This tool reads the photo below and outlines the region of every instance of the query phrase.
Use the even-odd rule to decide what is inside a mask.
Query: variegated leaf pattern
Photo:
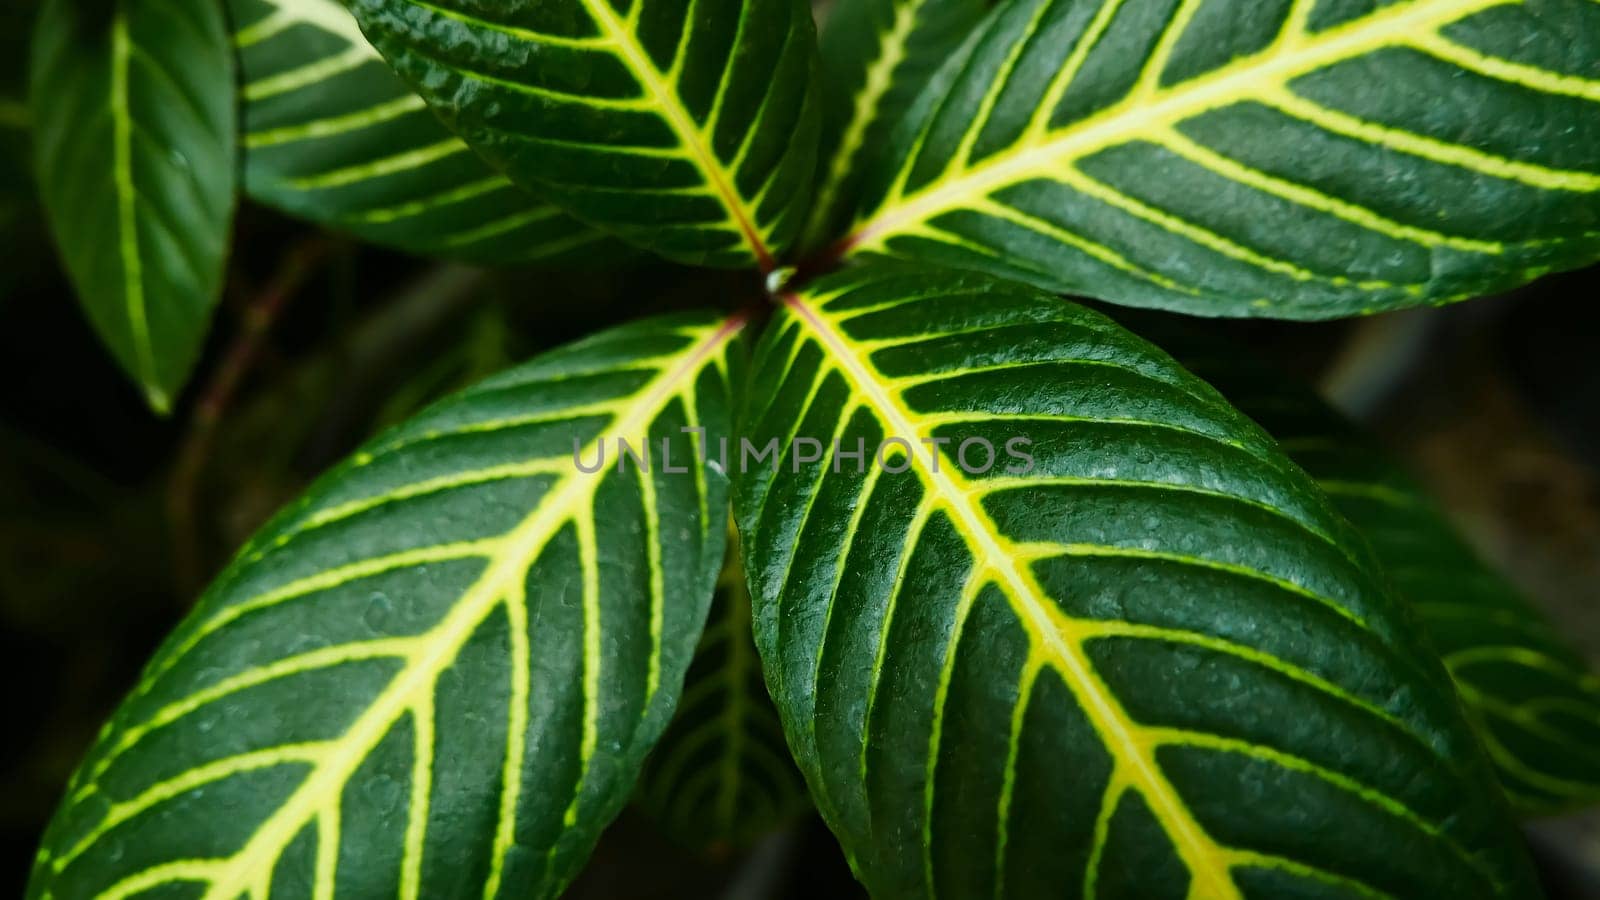
[[[552,897],[560,891],[626,798],[647,750],[667,723],[707,610],[724,548],[726,477],[704,464],[689,428],[727,428],[729,355],[740,325],[696,314],[624,326],[539,357],[441,402],[369,443],[255,536],[164,646],[85,760],[45,838],[28,896],[66,900],[176,895],[228,900],[291,897]],[[602,449],[613,459],[618,439],[641,451],[649,439],[656,463],[646,475],[631,463],[585,473]]]
[[[375,46],[465,140],[517,182],[591,223],[679,262],[730,267],[757,265],[770,270],[802,225],[816,156],[817,116],[812,82],[817,51],[807,0],[511,0],[494,4],[471,0],[352,0],[351,7]]]
[[[838,455],[805,465],[795,453],[735,476],[735,505],[755,607],[757,641],[791,746],[820,808],[874,896],[887,897],[1526,897],[1536,893],[1519,842],[1444,671],[1384,586],[1358,537],[1265,434],[1165,355],[1098,315],[1030,289],[980,276],[878,265],[842,272],[789,296],[756,354],[744,434],[804,438],[884,460],[868,467]]]
[[[1324,403],[1313,391],[1234,351],[1180,338],[1181,344],[1163,343],[1277,438],[1282,448],[1313,477],[1338,508],[1368,539],[1403,599],[1410,602],[1455,680],[1465,706],[1513,804],[1524,814],[1550,813],[1600,801],[1600,680],[1547,619],[1484,562],[1454,531],[1423,490],[1380,446]]]
[[[787,749],[778,717],[765,685],[752,635],[750,599],[731,528],[729,549],[706,626],[692,663],[676,716],[649,759],[639,782],[639,800],[672,839],[711,850],[747,845],[771,833],[809,808],[805,785]]]
[[[603,233],[571,219],[550,203],[538,200],[493,170],[447,130],[366,41],[352,15],[334,0],[230,0],[235,43],[240,53],[244,127],[245,186],[254,199],[373,242],[421,254],[495,263],[523,263],[592,255],[602,250]]]
[[[1591,0],[1091,0],[1021,0],[998,9],[969,53],[940,71],[873,183],[845,250],[913,256],[1001,273],[1059,291],[1207,315],[1322,318],[1461,299],[1505,288],[1600,256],[1600,43],[1600,7]]]
[[[30,100],[35,165],[46,217],[68,274],[92,326],[156,411],[167,412],[199,354],[220,292],[234,206],[236,128],[233,83],[234,69],[221,7],[210,0],[111,0],[101,3],[49,0],[41,8],[32,46]]]
[[[974,33],[990,3],[986,0],[837,0],[826,20],[820,37],[821,75],[824,86],[823,132],[817,191],[808,220],[807,244],[836,238],[847,227],[860,200],[861,183],[868,170],[883,155],[893,128],[937,69]]]

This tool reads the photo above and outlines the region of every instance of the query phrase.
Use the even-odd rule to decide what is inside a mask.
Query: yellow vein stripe
[[[99,825],[53,861],[56,871],[62,870],[108,832],[125,822],[161,803],[209,783],[248,771],[295,763],[308,764],[314,762],[322,746],[321,742],[291,745],[281,745],[224,758],[193,768],[177,776],[151,786],[132,799],[111,804]]]
[[[121,880],[99,895],[95,900],[121,900],[170,883],[195,883],[208,881],[220,867],[217,863],[204,860],[182,860],[145,869]]]
[[[1501,178],[1544,189],[1589,192],[1600,190],[1600,174],[1556,169],[1497,156],[1460,145],[1452,144],[1398,129],[1369,122],[1304,99],[1284,88],[1263,87],[1255,99],[1331,132],[1393,149],[1416,156],[1489,176]]]
[[[959,150],[942,176],[908,194],[904,192],[906,170],[877,211],[859,221],[841,246],[846,250],[881,250],[889,237],[915,232],[920,224],[951,210],[972,207],[997,190],[1035,178],[1054,180],[1073,177],[1072,164],[1099,151],[1140,139],[1160,145],[1180,122],[1197,115],[1249,100],[1263,101],[1328,130],[1483,174],[1542,188],[1582,191],[1600,190],[1600,174],[1567,171],[1511,160],[1356,119],[1298,98],[1287,87],[1295,78],[1333,64],[1437,32],[1441,27],[1510,0],[1411,0],[1313,35],[1289,34],[1257,54],[1240,58],[1210,73],[1163,88],[1156,86],[1133,92],[1106,109],[1052,131],[1047,124],[1053,106],[1042,106],[1018,142],[969,166]],[[1108,24],[1117,3],[1106,2],[1046,95],[1060,101],[1093,41]],[[1486,58],[1473,62],[1501,78],[1535,84],[1530,74]],[[1585,85],[1542,79],[1536,83],[1555,92],[1588,91]],[[963,141],[969,145],[984,122],[978,115]]]
[[[1484,76],[1540,92],[1600,102],[1600,80],[1579,77],[1549,71],[1484,54],[1435,33],[1424,33],[1406,36],[1406,43],[1435,57],[1458,67]]]
[[[849,119],[817,190],[814,202],[815,217],[809,227],[814,231],[827,225],[821,216],[831,208],[844,181],[858,164],[858,158],[868,129],[880,114],[879,105],[893,84],[893,74],[905,58],[908,43],[918,21],[918,14],[926,0],[904,0],[895,6],[894,21],[879,43],[877,55],[868,66],[864,83],[854,97]]]
[[[423,0],[403,0],[409,5],[425,10],[431,14],[475,28],[494,31],[525,41],[535,42],[552,46],[579,50],[609,48],[615,47],[615,41],[608,35],[584,38],[568,37],[487,20],[458,10],[449,9]]]
[[[242,85],[242,95],[248,101],[258,101],[308,87],[372,61],[374,53],[369,46],[352,46],[340,53],[279,74]]]
[[[275,9],[272,13],[237,31],[233,36],[233,45],[240,50],[249,48],[281,34],[296,24],[296,18],[281,9]]]
[[[435,717],[433,697],[429,695],[419,699],[411,712],[414,733],[410,799],[408,806],[400,882],[400,895],[403,900],[419,900],[424,844],[432,796],[432,774],[434,761]]]
[[[996,875],[995,897],[1005,897],[1006,854],[1009,846],[1010,809],[1015,790],[1016,772],[1020,758],[1021,739],[1027,711],[1040,674],[1046,666],[1036,654],[1030,654],[1018,684],[1018,697],[1013,707],[1009,726],[1006,757],[996,813],[997,828],[994,867]],[[1093,896],[1092,892],[1086,892],[1085,896]],[[1087,871],[1092,871],[1092,861]]]
[[[1035,109],[1025,133],[1024,142],[1035,142],[1041,139],[1049,129],[1049,120],[1073,81],[1081,70],[1089,54],[1095,47],[1117,13],[1121,10],[1124,0],[1103,0],[1093,19],[1061,69],[1054,77],[1040,105]]]
[[[974,579],[997,583],[1004,590],[1037,652],[1044,654],[1059,672],[1114,755],[1116,771],[1146,798],[1153,814],[1171,838],[1177,853],[1192,873],[1191,896],[1222,899],[1242,897],[1228,872],[1228,852],[1203,830],[1156,763],[1146,729],[1130,717],[1093,668],[1082,646],[1086,636],[1080,623],[1065,616],[1026,566],[1020,564],[1012,545],[973,496],[969,482],[950,465],[936,465],[928,446],[920,441],[912,446],[917,472],[929,491],[930,499],[946,515],[974,553]],[[885,424],[886,434],[920,435],[916,415],[900,398],[889,394],[866,357],[819,307],[797,295],[787,293],[782,301],[826,354],[827,358]]]
[[[536,205],[531,208],[505,216],[451,236],[444,242],[447,247],[462,247],[539,222],[555,218],[561,214],[559,209],[552,205]],[[602,238],[604,234],[586,231],[554,243],[546,248],[550,253],[557,252],[565,245],[574,245]]]
[[[981,130],[980,123],[987,120],[1002,91],[1009,80],[1026,46],[1026,41],[1018,41],[1009,49],[1006,57],[997,71],[994,81],[981,100],[979,106],[961,140],[946,169],[947,174],[950,166],[958,165],[964,168],[969,164],[972,150],[976,144]],[[1026,30],[1030,33],[1037,28],[1048,8],[1046,4],[1038,4]],[[924,136],[918,136],[919,149]]]
[[[244,690],[286,677],[353,662],[386,658],[403,658],[414,651],[416,638],[386,638],[327,647],[282,659],[244,671],[165,705],[141,722],[124,730],[106,755],[99,760],[91,771],[89,782],[72,799],[78,802],[95,792],[94,781],[104,774],[121,755],[149,733],[174,722],[202,707]],[[57,870],[64,868],[65,863],[58,861]]]
[[[511,693],[509,703],[509,718],[501,780],[500,805],[494,839],[491,873],[486,882],[483,897],[490,900],[498,895],[506,856],[514,843],[517,808],[522,792],[521,777],[526,750],[528,707],[531,685],[531,654],[528,637],[528,613],[525,581],[517,581],[506,605],[511,659]]]
[[[489,176],[425,198],[391,206],[364,211],[350,221],[372,224],[385,224],[410,218],[511,187],[504,179],[498,176]]]
[[[922,838],[923,876],[931,897],[936,894],[933,823],[936,797],[937,764],[943,736],[944,712],[948,705],[949,689],[954,677],[958,649],[973,606],[985,587],[996,578],[1004,578],[1004,574],[985,562],[973,566],[961,591],[953,618],[953,624],[945,647],[933,703],[933,712],[923,786],[923,827]],[[1014,705],[1021,705],[1019,697]]]
[[[1200,8],[1208,0],[1182,0],[1174,16],[1167,23],[1151,56],[1145,61],[1129,99],[1134,102],[1143,102],[1156,95],[1161,75],[1165,70],[1175,47]]]
[[[296,189],[309,190],[339,187],[367,180],[396,174],[416,169],[445,158],[469,152],[467,146],[453,136],[434,144],[416,148],[395,155],[334,170],[316,175],[292,179],[287,183]]]
[[[343,39],[353,49],[362,49],[371,59],[380,59],[379,54],[366,40],[354,18],[343,10],[338,4],[317,0],[266,0],[277,10],[256,24],[240,31],[235,41],[237,46],[244,48],[278,33],[282,28],[298,24],[304,24]]]
[[[248,150],[308,140],[332,137],[357,131],[399,118],[406,114],[425,109],[425,103],[418,95],[406,95],[368,108],[337,116],[327,117],[269,130],[246,134],[244,143]]]
[[[1191,140],[1174,130],[1168,129],[1160,141],[1168,150],[1205,168],[1260,191],[1317,211],[1326,213],[1378,233],[1430,247],[1446,247],[1467,252],[1494,254],[1504,251],[1504,244],[1449,235],[1395,221],[1369,209],[1303,185],[1288,181],[1245,166]]]
[[[141,257],[137,211],[137,188],[134,180],[132,154],[133,126],[131,115],[128,79],[132,48],[126,16],[120,5],[111,25],[112,50],[110,95],[108,102],[112,122],[113,182],[117,208],[117,237],[126,315],[137,368],[149,403],[158,412],[167,412],[172,400],[159,385],[150,332]]]
[[[1109,842],[1109,828],[1111,819],[1129,787],[1125,778],[1115,770],[1103,790],[1096,818],[1088,863],[1085,870],[1083,892],[1085,897],[1098,897],[1098,875],[1105,849]],[[1030,665],[1036,665],[1042,668],[1043,663],[1033,663],[1030,659]]]
[[[664,572],[661,554],[661,525],[655,480],[647,473],[640,473],[639,486],[647,552],[647,562],[650,574],[649,629],[651,652],[647,677],[645,709],[650,707],[660,686],[660,658],[663,636],[665,595]],[[704,497],[702,486],[697,484],[697,493]]]
[[[985,197],[976,200],[970,205],[978,212],[1013,223],[1021,227],[1050,237],[1076,249],[1095,260],[1136,277],[1173,290],[1185,291],[1190,289],[1157,272],[1140,266],[1109,247],[1067,230],[1054,223],[1001,204]],[[950,232],[939,232],[954,237]]]

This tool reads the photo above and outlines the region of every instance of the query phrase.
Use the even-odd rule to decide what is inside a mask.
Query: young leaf
[[[518,188],[489,167],[439,123],[421,98],[392,73],[361,33],[354,17],[334,0],[230,0],[242,75],[246,190],[257,200],[372,241],[421,254],[487,262],[522,263],[596,252],[604,236]]]
[[[1528,896],[1535,890],[1516,835],[1442,668],[1424,647],[1347,525],[1261,431],[1163,354],[1096,314],[1017,285],[937,271],[864,266],[791,294],[758,352],[745,434],[797,439],[774,467],[749,466],[735,480],[735,504],[755,606],[757,639],[786,731],[816,801],[873,895],[962,897]],[[865,466],[799,439],[866,455]]]
[[[674,839],[707,848],[747,845],[768,834],[810,807],[802,780],[788,752],[775,708],[767,691],[751,633],[750,598],[732,537],[709,617],[687,679],[676,716],[650,757],[640,780],[640,801]]]
[[[232,59],[221,8],[209,0],[110,0],[104,3],[46,0],[34,31],[30,103],[37,174],[47,219],[71,280],[91,323],[124,369],[138,382],[153,410],[166,413],[195,361],[220,292],[234,201],[235,116]]]
[[[1521,813],[1536,814],[1572,809],[1600,799],[1600,680],[1548,621],[1457,536],[1420,487],[1385,452],[1308,389],[1233,354],[1220,355],[1213,349],[1197,349],[1196,354],[1180,353],[1185,362],[1276,437],[1283,449],[1313,477],[1343,515],[1365,534],[1401,596],[1413,605],[1436,649],[1440,651],[1510,799]]]
[[[1498,290],[1600,257],[1600,46],[1574,37],[1600,29],[1600,11],[1588,0],[1400,0],[1378,3],[1331,0],[1021,0],[996,9],[981,38],[930,85],[873,184],[845,249],[918,257],[1005,274],[1060,291],[1208,315],[1322,318],[1461,299]]]
[[[834,238],[847,226],[858,203],[862,178],[884,151],[893,127],[935,72],[976,29],[988,5],[987,0],[839,0],[829,15],[820,39],[821,74],[824,85],[823,132],[819,184],[808,221],[807,242]]]
[[[123,898],[165,888],[217,900],[277,896],[550,897],[561,891],[628,794],[643,757],[668,720],[705,614],[724,549],[726,479],[705,464],[687,427],[728,427],[727,354],[740,326],[694,315],[625,326],[558,350],[447,399],[370,443],[257,534],[164,646],[81,767],[45,839],[28,896]],[[602,450],[613,459],[620,439],[639,451],[650,440],[652,472],[612,465],[585,474]]]
[[[519,0],[491,5],[465,0],[353,0],[351,6],[373,44],[465,140],[513,179],[579,217],[680,262],[733,267],[758,264],[766,270],[793,239],[801,223],[815,161],[817,124],[813,98],[814,30],[806,0]]]

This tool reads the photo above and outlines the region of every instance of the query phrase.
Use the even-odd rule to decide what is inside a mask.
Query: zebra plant
[[[30,898],[551,897],[570,884],[605,826],[636,793],[678,831],[747,840],[794,809],[801,780],[861,882],[877,897],[1529,897],[1539,893],[1515,818],[1600,799],[1600,683],[1514,592],[1480,566],[1395,468],[1281,379],[1190,355],[1241,407],[1154,345],[1062,294],[1203,315],[1321,319],[1459,301],[1600,259],[1600,6],[1591,0],[836,0],[820,39],[805,0],[237,0],[45,0],[32,46],[31,128],[44,209],[89,319],[158,412],[180,395],[219,295],[235,191],[357,238],[431,257],[538,265],[646,259],[754,272],[747,294],[600,332],[464,389],[371,440],[254,535],[159,651],[78,769],[38,854]],[[668,728],[699,645],[685,719]]]

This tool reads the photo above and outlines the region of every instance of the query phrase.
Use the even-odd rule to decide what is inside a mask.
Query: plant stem
[[[169,481],[167,502],[173,540],[175,577],[182,596],[189,597],[204,578],[202,550],[196,525],[199,482],[209,456],[218,425],[244,378],[258,361],[269,333],[289,301],[333,246],[325,236],[306,240],[290,249],[267,284],[245,307],[236,335],[200,394],[193,411]]]

